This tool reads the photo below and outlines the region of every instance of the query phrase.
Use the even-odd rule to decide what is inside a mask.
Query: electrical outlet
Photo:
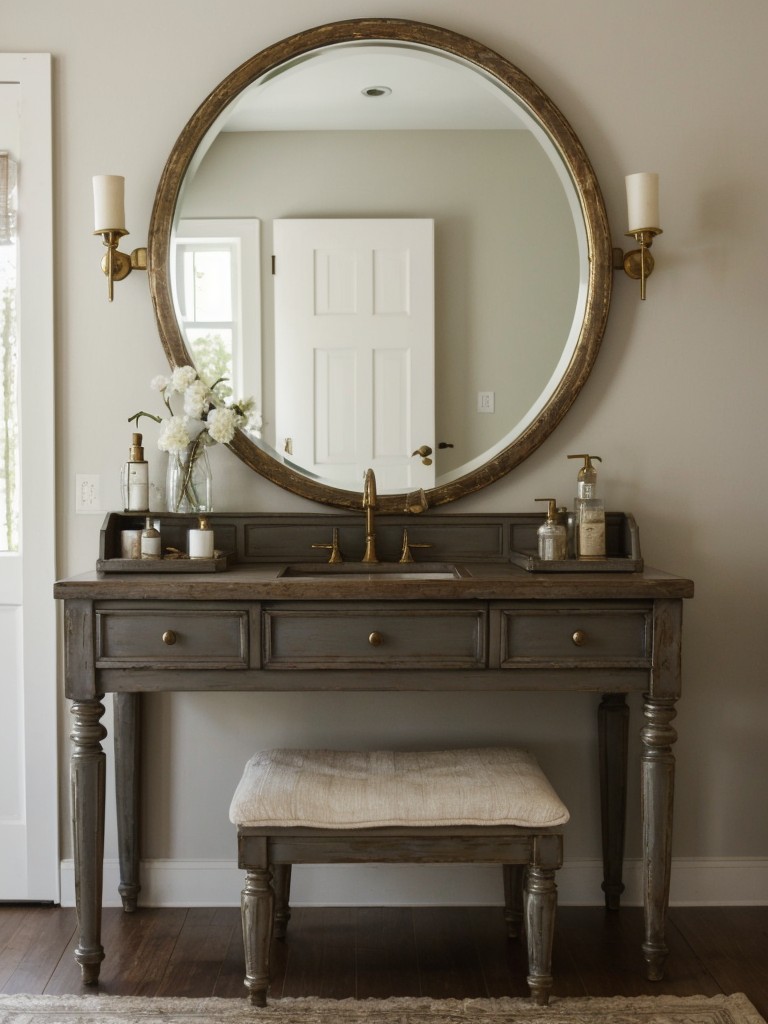
[[[100,476],[95,474],[76,474],[75,512],[79,514],[99,513],[102,511],[100,497]]]
[[[495,406],[495,393],[492,391],[483,391],[478,392],[477,407],[477,411],[480,413],[493,413]]]

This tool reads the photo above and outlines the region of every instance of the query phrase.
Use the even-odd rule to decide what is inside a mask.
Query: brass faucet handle
[[[413,563],[414,559],[412,553],[412,549],[429,549],[434,545],[427,543],[409,543],[407,528],[403,528],[403,534],[401,555],[399,561],[402,564]]]
[[[328,564],[343,564],[343,557],[339,547],[338,528],[334,528],[332,543],[318,543],[312,544],[312,549],[325,549],[331,552],[328,562]]]

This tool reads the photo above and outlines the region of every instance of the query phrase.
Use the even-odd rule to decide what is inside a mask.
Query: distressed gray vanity
[[[661,977],[667,950],[664,937],[669,882],[674,769],[675,704],[679,696],[682,599],[693,596],[692,582],[650,568],[637,572],[529,573],[509,559],[514,549],[532,547],[540,515],[451,515],[427,512],[419,516],[389,516],[377,522],[378,566],[361,565],[365,524],[361,514],[212,515],[217,548],[230,552],[229,568],[221,572],[91,573],[59,582],[54,589],[65,608],[65,691],[72,704],[72,767],[74,847],[80,939],[75,955],[87,983],[96,981],[104,954],[100,938],[105,774],[103,694],[113,692],[122,896],[126,910],[135,909],[138,892],[139,708],[141,693],[163,691],[388,690],[471,691],[481,699],[493,691],[560,690],[602,694],[598,707],[606,904],[616,909],[621,892],[628,721],[627,692],[644,693],[641,760],[646,932],[643,950],[649,978]],[[414,544],[428,544],[415,563],[399,563],[404,527]],[[163,535],[172,544],[193,519],[163,517]],[[327,545],[335,526],[346,563],[327,566]],[[112,515],[105,534],[103,556],[110,554],[110,535],[132,518]],[[611,516],[611,544],[621,546],[621,519]]]

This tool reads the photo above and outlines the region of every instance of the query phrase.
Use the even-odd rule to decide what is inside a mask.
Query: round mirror
[[[599,348],[609,307],[612,271],[609,229],[598,184],[585,152],[562,114],[531,80],[502,57],[470,39],[433,26],[391,18],[338,22],[298,34],[257,54],[226,78],[196,110],[170,155],[159,184],[149,232],[149,276],[161,339],[172,367],[193,363],[205,377],[226,377],[237,396],[253,396],[263,415],[259,435],[238,432],[230,447],[245,463],[273,482],[309,499],[342,507],[359,507],[364,469],[375,468],[381,510],[402,511],[411,492],[423,490],[430,507],[454,500],[494,482],[531,454],[559,423],[586,380]]]

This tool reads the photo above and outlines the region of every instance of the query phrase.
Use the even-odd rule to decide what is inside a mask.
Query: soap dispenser
[[[606,556],[605,525],[605,513],[603,501],[597,497],[597,473],[592,460],[603,462],[599,456],[584,454],[568,455],[568,458],[584,458],[584,464],[577,475],[577,493],[574,505],[576,517],[576,546],[575,554],[580,558],[600,558]]]
[[[592,460],[602,462],[601,457],[595,455],[583,454],[575,454],[566,456],[570,459],[584,459],[584,464],[577,476],[577,499],[593,499],[597,497],[597,472]]]
[[[544,561],[564,560],[567,556],[567,529],[559,519],[556,499],[550,498],[536,498],[535,501],[548,501],[548,509],[546,521],[537,529],[538,549],[539,558]]]
[[[149,512],[149,485],[148,464],[144,457],[144,449],[142,445],[142,435],[135,432],[132,436],[132,442],[129,452],[129,459],[123,466],[121,482],[122,488],[123,505],[126,512]]]

